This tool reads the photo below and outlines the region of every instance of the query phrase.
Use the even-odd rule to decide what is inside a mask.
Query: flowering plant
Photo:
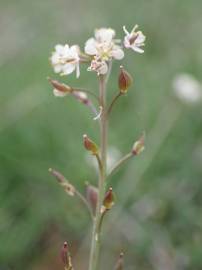
[[[99,96],[95,93],[85,89],[73,87],[49,78],[49,80],[54,89],[53,92],[55,96],[60,97],[71,95],[77,100],[91,109],[94,115],[94,119],[100,122],[100,140],[99,147],[87,134],[83,135],[83,144],[86,150],[94,157],[97,162],[99,173],[99,177],[97,187],[87,184],[86,191],[86,196],[82,195],[61,173],[53,169],[49,169],[50,173],[55,177],[68,195],[73,196],[78,196],[88,209],[93,222],[92,238],[89,262],[89,270],[94,270],[98,269],[98,265],[100,249],[100,240],[103,220],[106,214],[110,211],[114,204],[114,193],[112,187],[109,186],[110,176],[124,163],[129,159],[140,154],[144,149],[144,136],[141,136],[133,145],[130,152],[124,156],[112,167],[110,171],[107,170],[107,153],[108,147],[107,143],[108,133],[108,120],[114,105],[121,96],[127,94],[129,88],[132,84],[132,77],[121,65],[118,80],[118,90],[111,102],[107,103],[107,85],[113,61],[124,59],[124,49],[131,49],[138,53],[144,53],[143,47],[146,38],[141,31],[136,31],[138,27],[136,24],[129,34],[125,26],[123,28],[125,35],[123,42],[115,37],[115,31],[110,28],[101,28],[95,30],[95,36],[86,40],[83,53],[78,45],[69,46],[68,44],[64,45],[56,45],[51,57],[51,63],[55,72],[61,75],[68,75],[76,70],[76,77],[80,77],[80,64],[88,64],[87,70],[97,74],[99,85]],[[73,269],[68,245],[65,241],[61,251],[61,256],[65,270],[69,270]],[[115,268],[117,270],[123,269],[123,253],[121,253],[117,261]],[[93,97],[98,104],[96,105],[91,101],[90,96]]]

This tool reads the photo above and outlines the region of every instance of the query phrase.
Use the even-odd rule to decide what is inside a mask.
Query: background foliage
[[[132,28],[135,23],[139,24],[147,36],[145,54],[141,56],[128,51],[124,65],[134,77],[134,87],[118,104],[114,110],[110,123],[110,134],[109,143],[125,154],[144,129],[147,135],[146,150],[138,159],[131,161],[112,178],[118,201],[105,223],[105,234],[103,244],[102,266],[106,269],[111,269],[120,250],[124,250],[126,257],[126,269],[149,270],[202,269],[202,251],[201,246],[202,234],[202,182],[202,140],[202,112],[201,105],[187,106],[181,103],[173,96],[172,87],[173,76],[181,72],[189,72],[201,81],[202,43],[201,27],[202,21],[201,12],[202,4],[200,0],[169,0],[129,0],[125,1],[115,0],[96,0],[76,1],[66,0],[50,1],[0,0],[0,86],[0,257],[0,270],[43,269],[63,269],[57,255],[62,241],[67,240],[72,244],[72,251],[77,269],[84,269],[87,262],[89,238],[89,220],[86,212],[77,200],[68,198],[48,173],[48,167],[54,167],[64,173],[80,190],[84,191],[84,180],[95,183],[96,175],[93,169],[86,163],[86,154],[81,142],[82,134],[87,133],[93,138],[97,139],[97,123],[93,121],[90,111],[72,99],[57,99],[53,97],[51,88],[45,79],[49,75],[56,77],[53,73],[48,61],[51,51],[56,43],[83,44],[92,34],[95,27],[109,26],[115,29],[118,37],[123,37],[122,26],[125,25]],[[84,66],[80,78],[77,82],[74,75],[64,78],[70,85],[82,86],[97,91],[96,77],[86,71]],[[119,63],[115,63],[109,86],[109,98],[116,92]]]

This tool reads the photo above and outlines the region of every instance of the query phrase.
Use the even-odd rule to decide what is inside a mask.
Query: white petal
[[[79,58],[78,57],[80,50],[79,46],[78,45],[74,45],[70,47],[70,51],[72,56],[75,56],[75,58]]]
[[[125,48],[130,48],[131,47],[128,37],[125,37],[124,40],[124,44]]]
[[[68,44],[67,43],[64,47],[62,56],[65,58],[71,58],[71,50]]]
[[[131,32],[132,33],[136,32],[135,31],[139,26],[136,24],[133,28]]]
[[[54,96],[59,97],[63,97],[67,95],[68,93],[63,92],[56,89],[53,89],[53,92]]]
[[[68,63],[64,65],[62,69],[64,75],[66,75],[72,73],[75,69],[76,65],[75,67],[75,64]]]
[[[80,76],[80,72],[79,63],[77,63],[76,68],[76,77],[78,78]]]
[[[59,53],[63,53],[64,47],[63,45],[57,44],[55,47],[56,52]]]
[[[134,46],[131,46],[131,47],[134,51],[142,54],[143,52],[144,54],[144,50],[139,47],[138,48],[135,44]]]
[[[115,59],[119,60],[123,59],[124,55],[124,54],[123,50],[119,47],[118,46],[116,47],[112,50],[112,55]]]
[[[53,53],[51,57],[51,61],[52,65],[55,65],[59,63],[59,61],[60,57],[59,57],[58,53],[54,52],[56,53]]]
[[[123,30],[127,36],[128,34],[129,36],[129,33],[126,28],[127,27],[123,26]]]
[[[84,49],[86,54],[92,55],[96,55],[97,51],[96,46],[96,42],[94,38],[89,38],[91,39],[88,39],[85,45],[85,49]]]
[[[106,63],[104,61],[101,66],[97,71],[98,73],[103,75],[107,73],[108,71],[108,67]]]
[[[95,32],[95,37],[98,42],[105,42],[110,43],[114,37],[115,35],[115,31],[113,29],[109,28],[99,28],[101,29],[97,29]]]
[[[143,32],[138,32],[137,35],[138,33],[137,39],[136,37],[135,43],[138,44],[144,43],[144,42],[146,38],[142,33]]]
[[[62,66],[60,65],[55,65],[54,67],[54,71],[55,73],[59,73],[62,72]]]

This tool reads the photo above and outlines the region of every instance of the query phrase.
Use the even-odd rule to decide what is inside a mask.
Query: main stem
[[[107,118],[106,97],[106,80],[105,76],[101,75],[99,77],[99,94],[100,106],[102,106],[102,112],[100,120],[100,145],[101,157],[102,167],[99,171],[98,195],[98,198],[96,210],[96,214],[94,220],[92,236],[92,237],[89,266],[89,270],[97,270],[97,266],[99,257],[100,247],[100,225],[99,227],[101,216],[102,216],[101,209],[105,193],[105,188],[106,184],[105,182],[106,178],[106,174],[107,142]]]

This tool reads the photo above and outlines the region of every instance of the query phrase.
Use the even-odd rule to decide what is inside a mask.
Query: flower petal
[[[113,29],[109,28],[101,28],[96,30],[95,31],[95,37],[98,42],[105,42],[110,43],[114,37],[115,35],[115,31]]]
[[[112,51],[112,55],[115,59],[119,60],[123,59],[124,55],[124,53],[122,49],[118,46],[114,46],[114,49]]]
[[[80,76],[80,72],[79,63],[77,63],[76,68],[76,77],[78,78]]]
[[[68,63],[64,65],[62,69],[63,73],[63,75],[66,75],[72,73],[75,69],[75,64],[69,63]]]
[[[126,28],[127,27],[123,26],[123,30],[126,35],[129,35],[129,33]]]
[[[98,73],[103,75],[107,73],[108,71],[108,65],[104,62],[102,62],[102,64],[97,71]]]
[[[138,35],[135,41],[136,44],[143,44],[146,39],[145,35],[142,35],[144,34],[140,31],[136,33],[138,34],[136,35]]]
[[[59,61],[60,57],[59,57],[58,53],[54,52],[51,57],[51,61],[52,65],[55,65],[59,63]]]
[[[60,54],[61,53],[63,53],[64,47],[63,45],[57,44],[55,47],[56,52]]]
[[[85,46],[85,48],[84,49],[86,54],[92,55],[96,55],[97,51],[96,46],[96,42],[94,38],[91,38],[87,40]]]
[[[54,66],[54,71],[55,73],[59,73],[62,72],[62,66],[59,64]]]
[[[139,47],[138,48],[135,44],[135,46],[131,46],[131,47],[134,51],[142,54],[143,52],[144,54],[144,50]]]

